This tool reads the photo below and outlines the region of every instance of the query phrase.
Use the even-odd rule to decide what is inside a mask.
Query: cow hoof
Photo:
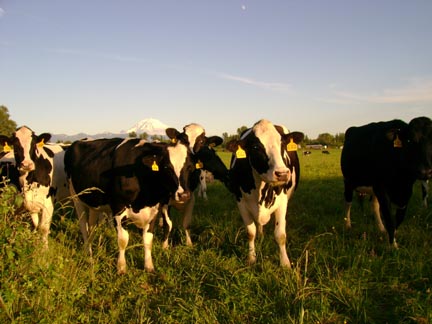
[[[249,256],[247,262],[248,265],[251,266],[255,264],[256,264],[256,257],[254,256]]]
[[[154,273],[155,271],[154,267],[145,267],[145,271],[149,273]]]

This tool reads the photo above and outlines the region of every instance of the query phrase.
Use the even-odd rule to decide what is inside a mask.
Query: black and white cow
[[[173,133],[167,135],[175,142],[177,136],[182,136],[186,138],[190,149],[192,158],[196,168],[190,175],[190,186],[191,192],[194,192],[202,182],[201,177],[204,170],[211,171],[215,178],[227,184],[228,180],[228,169],[216,153],[213,147],[220,145],[224,140],[218,136],[214,136],[206,137],[205,130],[200,124],[192,123],[185,126],[182,133]],[[186,245],[191,246],[192,242],[190,235],[190,225],[192,221],[193,211],[195,203],[195,196],[191,195],[190,200],[183,204],[179,205],[175,201],[171,201],[169,205],[164,207],[162,211],[165,228],[165,238],[162,246],[167,249],[169,235],[172,229],[172,222],[169,216],[169,208],[173,207],[180,211],[183,215],[183,227],[185,231],[186,239]]]
[[[144,266],[147,271],[153,271],[154,267],[151,254],[153,238],[154,222],[160,208],[171,200],[182,204],[190,199],[189,176],[194,169],[186,139],[178,135],[176,144],[154,143],[149,143],[139,139],[109,139],[77,141],[73,143],[65,156],[65,167],[70,182],[71,194],[75,197],[74,201],[80,218],[81,227],[85,241],[90,233],[85,233],[86,227],[83,222],[90,221],[85,211],[89,211],[96,215],[103,210],[114,216],[118,237],[119,254],[118,259],[118,274],[126,273],[126,264],[125,253],[129,238],[129,233],[123,228],[124,222],[131,222],[143,230],[144,254]],[[178,132],[172,129],[167,129],[167,133],[171,130]]]
[[[280,263],[282,267],[292,268],[286,250],[286,218],[288,202],[297,187],[300,177],[300,167],[297,152],[297,144],[303,140],[304,135],[300,132],[287,133],[285,127],[276,125],[267,120],[260,120],[242,134],[239,140],[234,140],[227,143],[227,148],[233,153],[229,175],[230,179],[229,189],[235,194],[239,210],[247,229],[249,245],[248,260],[249,264],[256,263],[255,241],[257,226],[261,231],[263,225],[267,224],[274,213],[275,219],[275,226],[274,235],[280,251]]]
[[[395,231],[404,219],[409,201],[413,190],[413,185],[417,179],[424,180],[431,178],[432,174],[432,121],[426,117],[419,117],[414,119],[408,124],[400,120],[372,123],[358,127],[351,127],[346,131],[344,144],[341,157],[341,167],[344,178],[346,207],[345,212],[345,222],[347,227],[351,228],[350,210],[354,190],[367,192],[372,195],[375,213],[378,223],[383,219],[385,230],[387,231],[390,244],[396,247]],[[393,205],[397,211],[392,212]]]
[[[13,135],[9,137],[0,135],[0,144],[4,147],[8,147],[13,146],[13,150],[17,168],[19,172],[19,182],[24,198],[24,205],[26,210],[30,212],[34,226],[41,232],[44,246],[48,248],[48,237],[50,230],[55,202],[68,198],[69,192],[63,162],[65,151],[65,147],[58,144],[47,143],[52,136],[47,133],[36,135],[31,129],[26,126],[22,126],[15,131]]]

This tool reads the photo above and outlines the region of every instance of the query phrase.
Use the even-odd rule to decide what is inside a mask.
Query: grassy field
[[[366,201],[363,212],[359,202],[354,202],[352,212],[353,230],[347,233],[343,225],[343,184],[339,166],[340,150],[332,150],[328,156],[316,150],[309,156],[301,156],[301,178],[299,187],[289,205],[287,229],[288,239],[288,253],[293,266],[292,271],[279,268],[278,248],[273,238],[273,226],[271,222],[264,227],[264,236],[259,238],[257,244],[258,263],[253,266],[246,266],[247,245],[246,234],[234,198],[218,181],[208,185],[208,202],[200,200],[196,204],[192,228],[194,247],[185,247],[183,231],[179,227],[179,214],[173,213],[175,226],[169,251],[161,248],[162,230],[157,230],[153,248],[153,256],[156,272],[150,275],[143,270],[143,251],[140,233],[131,227],[131,237],[127,253],[128,274],[120,276],[116,274],[117,243],[115,231],[110,221],[98,227],[93,250],[95,255],[92,263],[84,253],[77,220],[65,209],[56,214],[53,222],[48,251],[41,251],[38,236],[33,232],[29,215],[19,213],[15,217],[14,196],[10,189],[3,189],[0,199],[0,253],[2,261],[0,265],[0,323],[432,323],[432,317],[432,232],[432,211],[421,206],[420,185],[416,186],[407,217],[397,233],[399,250],[389,248],[386,237],[379,232]],[[229,154],[221,153],[228,164]]]

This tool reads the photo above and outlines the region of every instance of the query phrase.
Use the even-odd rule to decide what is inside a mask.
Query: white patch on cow
[[[178,179],[180,179],[180,177],[181,171],[185,163],[187,158],[188,150],[186,146],[178,142],[175,146],[170,146],[169,145],[168,150],[170,161],[173,166],[175,174]],[[179,180],[179,186],[175,194],[175,200],[178,201],[180,196],[178,196],[184,193],[184,189],[181,185]]]
[[[193,149],[195,145],[197,138],[205,132],[204,128],[198,124],[194,123],[192,123],[184,127],[184,131],[187,136],[188,136],[190,148],[191,152],[194,153]]]

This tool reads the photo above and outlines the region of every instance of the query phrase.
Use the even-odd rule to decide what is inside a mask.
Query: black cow
[[[285,127],[277,126],[266,120],[260,120],[242,134],[239,140],[230,141],[226,147],[233,153],[229,176],[229,189],[235,194],[239,210],[247,229],[249,245],[248,260],[249,264],[256,263],[255,240],[257,228],[261,233],[263,225],[267,224],[274,213],[275,219],[275,228],[274,235],[280,251],[280,263],[282,267],[292,268],[286,250],[286,217],[288,202],[297,187],[300,177],[300,167],[297,152],[297,144],[302,141],[304,134],[299,132],[287,133]]]
[[[15,160],[13,151],[8,151],[6,152],[0,152],[0,186],[6,185],[10,185],[15,186],[20,191],[19,177],[19,173]]]
[[[79,216],[84,239],[87,240],[89,233],[88,226],[92,224],[91,218],[104,210],[114,216],[118,237],[119,254],[118,261],[118,274],[126,273],[126,265],[125,252],[128,242],[129,234],[123,227],[124,222],[130,221],[143,230],[144,254],[144,266],[147,271],[154,271],[151,253],[153,238],[154,221],[162,205],[168,204],[170,199],[178,203],[185,202],[190,199],[189,180],[190,174],[194,169],[187,144],[187,139],[179,135],[175,144],[155,143],[149,143],[139,139],[105,139],[86,141],[77,141],[72,144],[65,157],[65,166],[70,183],[71,193],[75,198],[75,203]],[[91,212],[89,221],[87,212]]]
[[[345,221],[347,227],[351,228],[350,211],[354,190],[368,191],[376,201],[376,216],[377,220],[382,217],[388,236],[390,244],[397,248],[395,232],[405,217],[408,202],[412,194],[413,185],[417,179],[429,179],[432,175],[432,121],[426,117],[419,117],[414,119],[408,124],[400,120],[372,123],[359,127],[351,127],[346,131],[344,144],[341,157],[341,167],[344,178],[346,209]],[[396,212],[392,214],[392,204],[396,206]]]
[[[176,141],[178,136],[182,136],[187,139],[188,144],[192,154],[191,155],[196,168],[190,175],[190,186],[191,192],[195,191],[201,183],[202,170],[211,171],[215,178],[227,184],[228,180],[228,169],[216,153],[213,147],[220,145],[224,140],[218,136],[214,136],[206,137],[204,128],[200,125],[195,123],[191,123],[183,128],[183,133],[178,133],[172,132],[168,135],[172,141]],[[172,223],[169,216],[169,208],[173,207],[179,210],[183,213],[183,226],[186,236],[186,245],[191,246],[192,242],[189,229],[192,219],[195,200],[195,196],[191,195],[190,200],[183,204],[178,204],[174,201],[170,201],[169,206],[164,206],[162,210],[165,229],[165,238],[163,244],[164,249],[168,247],[168,238],[172,228]]]

